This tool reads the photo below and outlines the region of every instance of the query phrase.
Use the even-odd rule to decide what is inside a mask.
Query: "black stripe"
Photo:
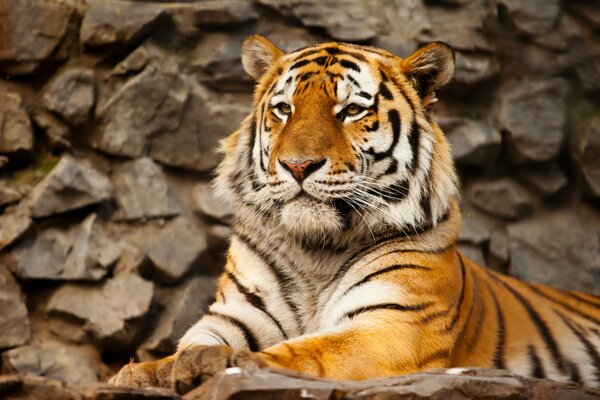
[[[497,328],[497,335],[496,348],[493,357],[493,361],[495,368],[502,369],[506,369],[506,364],[504,358],[504,350],[506,338],[505,318],[502,311],[499,303],[495,293],[493,289],[490,285],[486,283],[486,285],[495,305]]]
[[[364,278],[347,289],[342,296],[346,294],[355,288],[369,281],[375,277],[390,272],[403,269],[412,269],[431,270],[432,268],[420,265],[412,264],[395,264],[390,266],[389,266],[380,270],[376,271],[365,276]]]
[[[361,89],[361,87],[359,83],[353,78],[349,75],[347,75],[346,78],[359,89]],[[337,74],[335,74],[339,76],[339,77],[343,77],[341,75]]]
[[[284,338],[289,339],[281,324],[267,309],[265,304],[262,298],[256,294],[252,292],[247,288],[238,280],[236,276],[229,271],[225,271],[227,276],[234,284],[240,293],[245,297],[246,301],[254,307],[268,316],[277,327]]]
[[[230,343],[226,340],[224,336],[222,335],[217,331],[213,329],[208,329],[208,333],[209,332],[218,338],[221,342],[227,346],[230,346]]]
[[[496,277],[497,281],[501,283],[514,297],[524,308],[540,334],[552,356],[554,364],[561,372],[566,373],[567,371],[567,366],[555,339],[547,325],[528,300],[520,293],[508,284],[499,278]]]
[[[399,202],[403,200],[408,196],[410,183],[408,179],[397,181],[397,182],[385,188],[379,189],[371,189],[367,192],[370,194],[381,198],[385,200],[389,203],[395,203]]]
[[[437,361],[441,359],[444,359],[448,361],[450,359],[451,351],[448,349],[442,349],[427,356],[423,358],[418,362],[417,366],[420,370],[421,369],[432,362]]]
[[[577,308],[572,306],[569,304],[554,298],[551,296],[543,292],[538,288],[528,283],[527,287],[535,293],[540,296],[566,309],[582,318],[594,323],[597,325],[600,325],[600,319],[594,317],[583,312]]]
[[[409,171],[414,174],[417,169],[418,169],[420,160],[420,131],[415,114],[412,126],[410,135],[408,139],[411,147],[413,157],[409,166]]]
[[[476,345],[482,330],[487,313],[485,307],[485,301],[484,301],[478,297],[479,311],[477,317],[477,324],[474,331],[469,340],[467,346],[467,352],[471,353]],[[480,293],[478,289],[475,289],[476,293]]]
[[[262,251],[246,236],[238,232],[234,231],[234,233],[246,246],[260,258],[263,260],[275,278],[277,282],[278,289],[285,301],[287,306],[289,307],[292,312],[299,327],[303,330],[304,326],[302,319],[301,319],[298,305],[292,300],[288,291],[292,287],[297,286],[292,278],[283,274],[271,256]]]
[[[370,126],[365,127],[365,129],[367,132],[371,132],[375,131],[379,129],[379,121],[377,120],[375,120],[373,124]]]
[[[600,299],[593,295],[589,294],[585,294],[585,295],[597,300],[597,302],[593,300],[587,299],[580,294],[576,292],[572,291],[563,291],[565,292],[560,292],[577,300],[578,301],[591,306],[595,307],[600,308]]]
[[[531,376],[542,379],[547,377],[544,370],[542,361],[537,354],[534,347],[530,344],[528,347],[528,353],[530,361],[532,368],[530,375]]]
[[[379,88],[379,93],[387,100],[393,100],[393,95],[387,86],[384,82],[381,82]]]
[[[314,62],[321,66],[325,65],[326,62],[329,57],[327,56],[320,56],[322,57],[318,57],[311,60],[310,61]]]
[[[251,168],[253,163],[253,151],[256,134],[256,129],[257,127],[256,122],[256,118],[254,115],[250,126],[250,136],[248,150],[248,167]]]
[[[313,60],[300,60],[291,65],[289,68],[290,71],[294,69],[296,69],[306,65],[310,63]]]
[[[465,295],[466,282],[467,276],[463,259],[458,250],[456,253],[458,256],[460,264],[461,282],[461,286],[459,299],[457,307],[455,308],[455,312],[450,324],[446,326],[445,331],[448,332],[454,329],[458,321],[461,314],[461,311]]]
[[[403,305],[395,303],[389,303],[377,304],[366,306],[360,307],[356,309],[345,314],[338,321],[346,318],[351,319],[361,314],[368,312],[382,310],[389,310],[407,312],[412,312],[425,310],[433,304],[431,301],[427,303],[412,305]]]
[[[598,351],[590,340],[582,333],[580,328],[577,327],[574,321],[560,312],[555,309],[555,312],[563,321],[571,331],[579,340],[583,345],[595,369],[594,374],[598,382],[600,382],[600,355]]]
[[[361,91],[361,92],[357,94],[357,95],[367,99],[369,100],[373,97],[370,94],[364,91]]]
[[[359,66],[355,63],[351,61],[347,60],[341,60],[340,63],[343,67],[350,69],[351,69],[357,72],[361,72],[361,70]]]
[[[236,318],[231,316],[212,311],[207,311],[206,315],[215,317],[223,320],[233,325],[239,329],[242,333],[250,350],[256,352],[260,350],[256,337],[248,327],[248,326]]]

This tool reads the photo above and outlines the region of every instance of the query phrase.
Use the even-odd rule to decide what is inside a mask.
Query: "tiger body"
[[[461,222],[458,185],[448,144],[431,113],[436,91],[451,79],[454,57],[449,47],[438,42],[425,47],[404,60],[376,48],[328,42],[285,54],[264,38],[255,36],[246,40],[243,51],[244,67],[258,82],[255,94],[255,111],[243,122],[242,127],[223,142],[224,159],[220,165],[216,184],[221,193],[235,200],[237,212],[225,270],[220,279],[216,299],[207,312],[182,338],[176,355],[160,361],[127,366],[113,380],[116,384],[170,386],[185,392],[177,382],[190,378],[196,384],[212,374],[182,356],[194,348],[226,348],[227,360],[217,364],[221,367],[246,364],[286,368],[325,378],[356,380],[409,373],[432,368],[467,367],[498,367],[531,376],[575,381],[590,385],[600,385],[600,299],[595,296],[522,282],[481,267],[460,254],[456,247]],[[168,379],[159,377],[161,368],[168,371]]]

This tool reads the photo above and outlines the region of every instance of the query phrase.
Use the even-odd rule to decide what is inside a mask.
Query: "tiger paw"
[[[157,387],[166,388],[171,388],[171,374],[174,361],[174,357],[170,356],[156,361],[137,363],[131,362],[123,367],[118,373],[109,380],[109,384],[120,386],[135,388]]]
[[[224,370],[231,367],[239,367],[247,370],[251,370],[266,367],[267,365],[258,354],[245,350],[235,350],[230,347],[221,345],[213,346],[193,346],[180,352],[177,356],[173,366],[172,375],[173,389],[180,394],[184,394],[195,388],[211,377]]]

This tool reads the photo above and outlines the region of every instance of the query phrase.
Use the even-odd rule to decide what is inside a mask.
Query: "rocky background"
[[[219,156],[214,152],[217,141],[235,129],[251,107],[252,83],[240,64],[240,42],[249,34],[261,32],[287,51],[329,39],[372,44],[406,57],[422,43],[442,39],[456,49],[457,68],[454,82],[440,94],[439,120],[448,135],[462,177],[464,221],[460,244],[469,256],[491,268],[523,278],[565,288],[600,293],[600,2],[587,0],[370,0],[210,0],[185,2],[94,0],[0,0],[0,368],[3,373],[29,372],[80,386],[103,380],[134,355],[143,361],[173,352],[178,337],[202,314],[213,295],[216,274],[221,270],[233,209],[225,202],[214,198],[209,183]]]

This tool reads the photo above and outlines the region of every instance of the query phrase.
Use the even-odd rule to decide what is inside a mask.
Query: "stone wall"
[[[469,256],[499,271],[568,289],[600,293],[600,5],[586,0],[386,0],[382,1],[258,0],[208,0],[195,2],[91,0],[0,0],[0,347],[2,372],[31,372],[78,385],[104,379],[134,353],[143,361],[172,352],[179,336],[203,311],[211,300],[229,232],[233,210],[225,202],[215,199],[208,183],[219,158],[214,146],[250,111],[252,83],[242,70],[239,52],[241,40],[250,33],[263,33],[284,49],[289,50],[331,39],[373,44],[405,57],[423,43],[440,39],[455,47],[457,67],[454,82],[442,92],[437,115],[452,145],[464,186],[462,248]]]

